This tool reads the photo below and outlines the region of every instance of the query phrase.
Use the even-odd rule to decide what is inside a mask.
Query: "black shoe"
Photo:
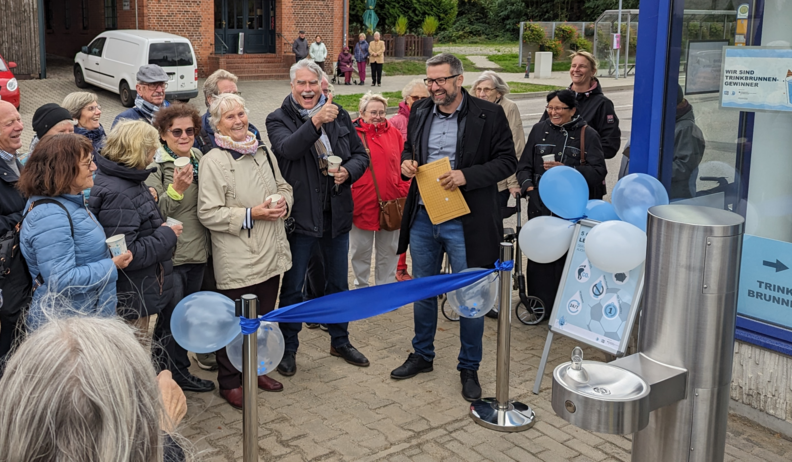
[[[361,367],[368,367],[370,364],[368,359],[353,346],[350,343],[342,346],[336,347],[331,346],[330,353],[332,356],[341,357],[350,364]]]
[[[484,315],[489,318],[498,319],[499,313],[494,309],[492,309],[487,313]]]
[[[376,86],[376,83],[372,83],[372,87]]]
[[[202,379],[189,374],[186,376],[181,375],[177,377],[174,375],[174,380],[183,391],[199,392],[209,392],[215,389],[215,384],[211,381]]]
[[[391,378],[396,379],[406,379],[411,378],[420,373],[429,372],[433,370],[433,361],[427,361],[417,354],[411,353],[403,365],[397,368],[391,372]]]
[[[282,375],[287,376],[293,376],[296,372],[296,352],[286,351],[283,356],[282,360],[277,367],[278,372]]]
[[[366,82],[362,81],[358,84],[361,86],[365,84],[365,83]]]
[[[477,371],[463,369],[460,371],[460,375],[462,386],[462,395],[464,399],[470,402],[480,399],[481,395],[481,389],[478,378]]]
[[[320,327],[318,323],[306,323],[306,327],[309,329],[315,329]]]

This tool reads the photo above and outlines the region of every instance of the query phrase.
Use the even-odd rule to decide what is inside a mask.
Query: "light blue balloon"
[[[261,322],[257,334],[257,375],[261,376],[273,371],[280,363],[284,354],[285,346],[284,338],[278,324],[270,322]],[[244,335],[240,333],[227,346],[226,350],[229,360],[234,367],[241,372],[243,372],[243,343]]]
[[[219,293],[203,291],[189,295],[181,300],[174,309],[171,320],[171,328],[173,336],[177,343],[187,350],[197,353],[210,353],[226,347],[241,331],[239,319],[235,317],[235,305],[233,300]]]
[[[582,174],[573,168],[565,166],[558,166],[550,169],[541,176],[539,183],[539,192],[541,200],[552,213],[566,219],[573,219],[583,217],[589,196],[588,184]]]
[[[669,203],[668,193],[662,183],[652,176],[641,173],[632,173],[619,180],[612,191],[611,200],[616,213],[622,220],[632,224],[644,231],[646,230],[648,208],[658,205],[665,205]]]
[[[601,222],[617,220],[620,220],[619,216],[617,215],[613,206],[611,203],[601,200],[593,199],[588,201],[586,208],[586,215],[589,219]]]
[[[450,292],[447,294],[449,306],[462,317],[471,318],[478,318],[483,316],[487,313],[494,307],[497,300],[498,290],[498,272],[494,272],[469,285]],[[485,268],[469,268],[460,272],[480,271]]]

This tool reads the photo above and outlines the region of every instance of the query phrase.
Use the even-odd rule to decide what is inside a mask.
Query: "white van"
[[[136,96],[136,75],[140,67],[147,64],[155,64],[161,66],[170,77],[166,91],[166,98],[170,100],[188,101],[198,95],[198,77],[197,62],[192,45],[187,38],[163,32],[144,30],[114,30],[101,33],[87,46],[82,46],[82,51],[76,54],[74,68],[75,85],[80,88],[86,88],[90,84],[118,94],[124,107],[133,107]]]

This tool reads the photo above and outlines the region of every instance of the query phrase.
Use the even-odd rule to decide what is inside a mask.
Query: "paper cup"
[[[113,257],[121,255],[127,251],[124,234],[118,234],[106,239],[106,243]]]
[[[339,169],[342,162],[341,158],[337,156],[329,156],[328,159],[328,175],[330,176],[334,176],[334,173]]]
[[[166,219],[166,224],[168,227],[172,227],[177,225],[181,225],[183,224],[182,222],[171,217],[170,217]]]
[[[555,160],[555,154],[550,154],[542,156],[543,162],[554,162]]]
[[[178,171],[183,168],[190,164],[190,159],[187,157],[179,157],[174,161],[174,165],[177,172]]]
[[[273,208],[276,204],[277,202],[281,200],[283,196],[279,194],[273,194],[265,198],[271,200],[271,202],[268,208]]]

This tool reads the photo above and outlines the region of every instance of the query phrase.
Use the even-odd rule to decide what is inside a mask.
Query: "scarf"
[[[171,105],[167,100],[163,100],[162,106],[157,106],[151,103],[146,101],[139,95],[137,95],[135,101],[134,105],[144,116],[149,122],[153,122],[155,116],[157,111],[162,107],[167,107]]]
[[[222,135],[216,131],[215,136],[215,141],[218,147],[222,149],[235,151],[241,154],[246,154],[251,155],[255,154],[259,146],[259,142],[253,134],[249,130],[245,140],[240,142],[234,141],[230,137]]]
[[[74,127],[74,133],[84,136],[90,140],[96,152],[100,152],[103,146],[106,140],[106,134],[104,129],[101,125],[96,129],[88,130],[78,125]]]
[[[314,145],[317,155],[321,160],[320,165],[320,169],[326,169],[327,161],[327,157],[333,154],[331,143],[323,127],[321,127],[321,134],[320,139],[316,141]],[[310,121],[311,118],[320,111],[322,107],[326,104],[327,98],[322,94],[319,101],[315,107],[310,110],[306,110],[299,105],[292,95],[290,95],[290,100],[293,107],[300,115],[304,121]]]

